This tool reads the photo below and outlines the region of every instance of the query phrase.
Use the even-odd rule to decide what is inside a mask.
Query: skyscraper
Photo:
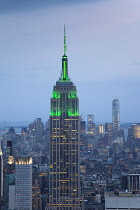
[[[137,124],[132,124],[128,129],[128,135],[127,140],[128,144],[130,144],[133,148],[134,144],[136,148],[137,147],[140,148],[140,123],[135,123]]]
[[[55,209],[66,209],[78,210],[82,209],[82,200],[80,196],[80,164],[79,155],[80,151],[79,132],[79,102],[77,94],[76,86],[73,84],[68,75],[68,59],[66,53],[66,42],[65,27],[64,30],[64,54],[62,57],[62,71],[60,79],[56,83],[53,89],[51,101],[50,126],[50,158],[49,191],[49,202],[48,209],[54,210]]]
[[[12,155],[12,141],[7,141],[6,156],[5,162],[4,179],[4,194],[5,206],[6,208],[4,209],[14,209],[14,202],[15,192],[14,194],[15,190],[15,172],[14,157]]]
[[[131,137],[133,139],[140,139],[140,123],[135,123],[137,124],[133,124],[129,127],[128,132],[128,137]]]
[[[113,137],[113,123],[105,123],[105,137],[104,135],[106,143],[109,145],[112,143]]]
[[[104,133],[104,125],[103,124],[99,124],[98,128],[99,130],[99,135],[103,135]]]
[[[2,202],[3,190],[3,157],[1,147],[1,143],[0,145],[0,206],[2,206]]]
[[[119,100],[118,99],[114,99],[112,102],[112,116],[113,130],[113,138],[116,138],[118,136],[118,132],[120,129],[120,113],[119,104]]]
[[[93,114],[88,114],[87,117],[87,134],[95,135],[95,129],[94,116]]]
[[[15,167],[14,160],[13,156],[9,156],[8,161],[6,165],[6,174],[5,179],[6,177],[6,181],[5,188],[6,186],[5,193],[6,193],[5,196],[5,201],[6,209],[14,210],[12,209],[14,209],[15,193]]]
[[[17,158],[15,162],[15,208],[13,209],[17,210],[22,209],[32,210],[32,158],[20,157],[22,158]]]

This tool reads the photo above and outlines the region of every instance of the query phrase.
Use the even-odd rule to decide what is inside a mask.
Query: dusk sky
[[[50,111],[50,99],[52,95],[53,87],[60,76],[61,66],[61,61],[63,53],[63,32],[64,24],[66,25],[67,43],[67,54],[69,61],[69,74],[71,79],[77,87],[80,104],[80,113],[83,117],[89,114],[94,114],[95,118],[95,122],[112,122],[112,101],[116,95],[120,102],[120,110],[121,122],[140,122],[140,0],[42,0],[0,0],[0,103],[0,122],[5,121],[31,121],[40,116],[44,121],[48,120]]]

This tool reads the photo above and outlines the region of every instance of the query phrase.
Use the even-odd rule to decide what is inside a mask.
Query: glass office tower
[[[112,116],[113,130],[113,136],[115,139],[118,135],[118,131],[120,130],[120,113],[119,100],[118,99],[114,99],[112,102]]]

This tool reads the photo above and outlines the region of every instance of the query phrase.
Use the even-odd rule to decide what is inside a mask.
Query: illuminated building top
[[[9,156],[8,159],[8,164],[13,164],[14,162],[14,157],[13,156]]]
[[[51,116],[60,116],[64,113],[67,113],[69,117],[70,116],[78,116],[79,114],[79,107],[77,93],[76,86],[73,84],[68,75],[68,59],[66,53],[66,30],[64,25],[64,54],[62,57],[62,70],[61,75],[59,81],[57,81],[52,93],[51,108]],[[64,102],[61,102],[65,100],[65,104]]]
[[[30,157],[20,157],[16,159],[15,163],[18,164],[23,164],[21,165],[26,164],[32,164],[32,158]]]

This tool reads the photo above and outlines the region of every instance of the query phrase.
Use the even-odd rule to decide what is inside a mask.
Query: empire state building
[[[83,209],[82,204],[82,200],[80,186],[80,162],[79,157],[80,153],[79,146],[79,102],[76,87],[70,79],[68,75],[68,59],[66,53],[66,41],[65,26],[64,29],[64,54],[62,57],[62,70],[60,78],[56,83],[53,89],[51,101],[50,126],[50,162],[49,185],[49,202],[48,209],[53,210],[57,209],[72,210],[79,210]]]

